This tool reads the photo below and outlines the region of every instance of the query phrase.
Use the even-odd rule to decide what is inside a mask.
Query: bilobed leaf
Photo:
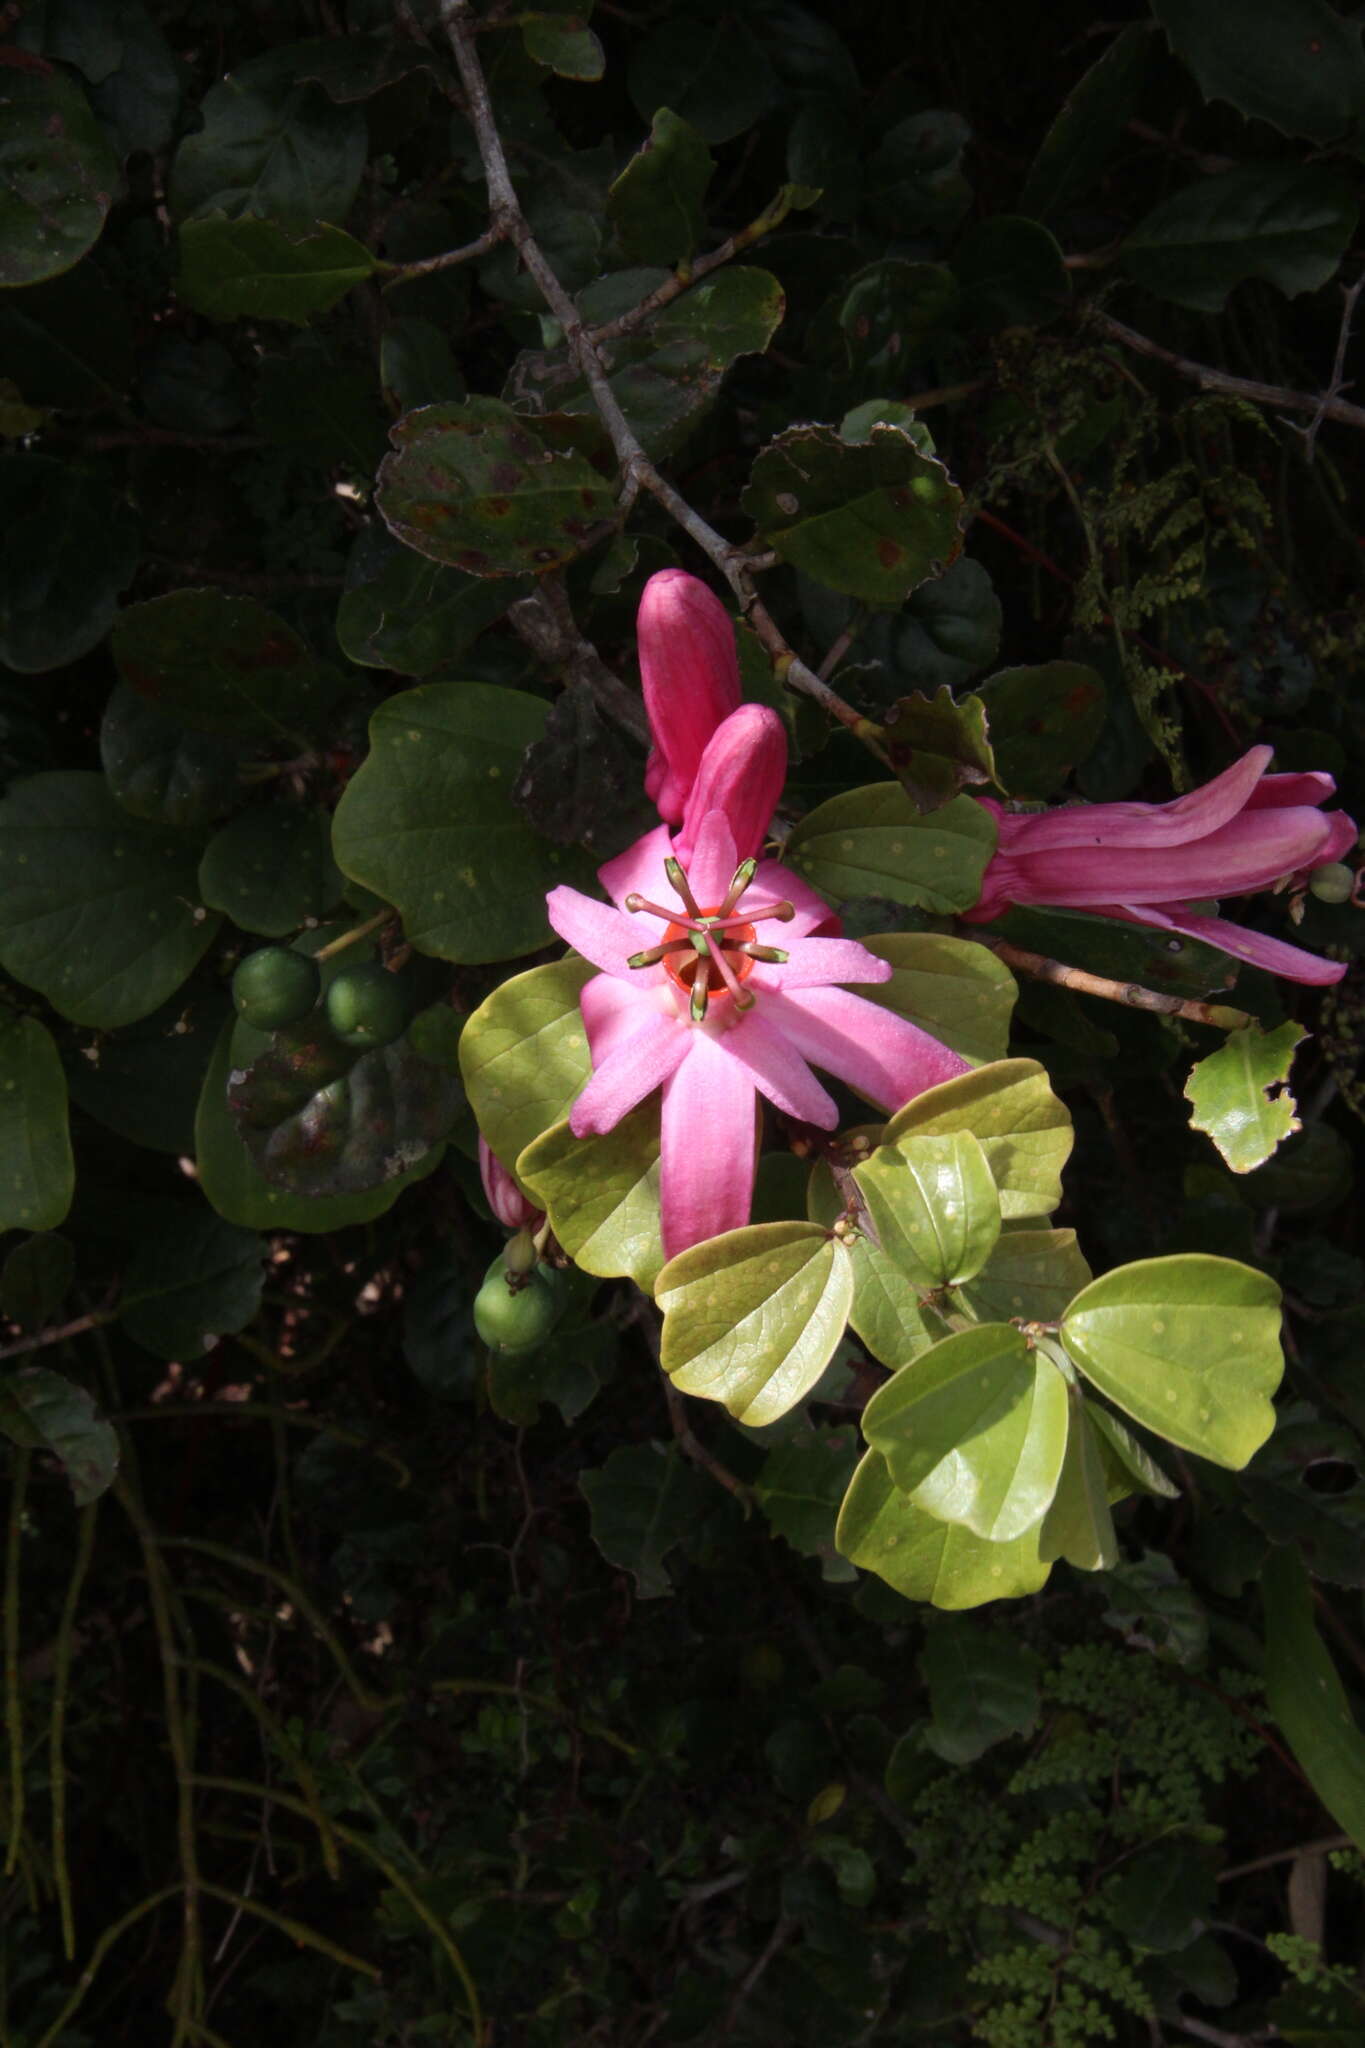
[[[1088,1400],[1085,1411],[1087,1418],[1100,1440],[1101,1454],[1106,1472],[1109,1499],[1112,1503],[1136,1491],[1167,1499],[1178,1498],[1179,1490],[1137,1439],[1116,1416],[1096,1402]]]
[[[1360,25],[1321,0],[1257,0],[1256,6],[1229,15],[1194,0],[1153,0],[1153,12],[1165,30],[1172,49],[1192,71],[1206,99],[1227,101],[1247,118],[1264,120],[1282,132],[1324,145],[1338,140],[1359,122],[1365,103],[1365,59],[1362,55]]]
[[[478,682],[437,682],[389,698],[370,723],[370,752],[347,788],[333,820],[332,851],[342,871],[399,909],[407,938],[419,950],[450,961],[479,962],[511,958],[544,945],[550,937],[544,896],[555,883],[588,881],[588,861],[543,839],[508,800],[526,748],[543,734],[548,710],[544,699]]]
[[[800,1554],[820,1558],[825,1579],[854,1577],[853,1568],[838,1556],[833,1540],[837,1512],[858,1461],[857,1431],[845,1428],[816,1428],[769,1451],[753,1486],[764,1518]]]
[[[1265,1673],[1267,1703],[1296,1758],[1330,1815],[1361,1849],[1365,1851],[1365,1735],[1355,1717],[1345,1689],[1314,1620],[1311,1583],[1295,1547],[1273,1549],[1261,1575],[1266,1620]]]
[[[921,814],[938,810],[968,785],[987,784],[997,779],[984,706],[978,697],[968,695],[958,704],[948,688],[942,685],[932,700],[921,690],[899,700],[883,717],[883,745],[908,794]]]
[[[576,1139],[565,1121],[556,1124],[531,1143],[515,1161],[517,1177],[547,1212],[557,1241],[583,1271],[605,1277],[629,1276],[645,1291],[651,1291],[663,1263],[659,1213],[659,1117],[657,1105],[646,1102],[607,1134]]]
[[[184,588],[125,608],[118,616],[111,645],[122,680],[153,706],[188,729],[220,737],[305,747],[318,729],[338,690],[299,635],[279,616],[257,600],[211,588]]]
[[[846,444],[830,426],[797,426],[787,430],[758,454],[740,503],[766,543],[788,562],[824,586],[875,603],[898,605],[921,583],[940,574],[960,553],[962,496],[939,461],[922,454],[898,427],[874,426],[867,441]]]
[[[241,1135],[228,1107],[228,1076],[244,1062],[233,1056],[234,1037],[255,1036],[230,1018],[223,1028],[205,1074],[195,1119],[194,1152],[200,1189],[213,1208],[225,1221],[251,1229],[321,1234],[370,1221],[389,1210],[409,1183],[424,1178],[439,1163],[444,1147],[435,1147],[404,1173],[359,1193],[314,1195],[297,1193],[272,1184],[263,1177]]]
[[[589,1505],[593,1538],[608,1562],[633,1574],[639,1599],[658,1598],[673,1591],[665,1560],[669,1552],[689,1535],[711,1504],[707,1478],[685,1460],[676,1444],[649,1443],[619,1446],[599,1469],[582,1474],[579,1485]]]
[[[862,1231],[852,1244],[853,1293],[849,1316],[850,1326],[877,1359],[893,1370],[899,1369],[948,1334],[948,1326],[926,1302],[891,1258]],[[829,1230],[846,1211],[846,1202],[827,1165],[820,1163],[811,1174],[807,1198],[808,1213],[812,1221]]]
[[[1150,25],[1135,21],[1124,27],[1072,90],[1055,117],[1032,164],[1020,198],[1021,212],[1041,221],[1068,211],[1081,199],[1122,140],[1127,122],[1136,113],[1152,47]]]
[[[844,1331],[853,1292],[849,1248],[816,1226],[796,1221],[746,1227],[700,1243],[668,1262],[656,1282],[656,1298],[664,1315],[660,1362],[679,1390],[722,1402],[736,1419],[757,1427],[775,1421],[799,1403],[816,1384]]]
[[[6,536],[0,560],[0,662],[25,674],[42,673],[77,659],[101,642],[115,617],[118,593],[130,582],[137,566],[139,539],[135,519],[102,476],[46,456],[24,453],[0,456],[0,524]]]
[[[867,1205],[881,1250],[914,1286],[932,1291],[970,1281],[983,1268],[1001,1232],[1000,1204],[990,1167],[978,1141],[968,1130],[948,1134],[908,1135],[897,1145],[881,1145],[852,1173]]]
[[[961,1291],[970,1311],[982,1321],[1005,1321],[1020,1318],[1036,1322],[1055,1322],[1092,1275],[1071,1230],[1012,1228],[1001,1233],[984,1268]]]
[[[429,559],[482,576],[501,577],[541,572],[574,558],[616,511],[610,459],[601,470],[580,448],[547,435],[542,424],[490,397],[420,407],[389,430],[393,447],[380,467],[375,504],[397,539]]]
[[[375,260],[364,246],[339,227],[320,222],[310,233],[288,229],[276,221],[249,217],[230,220],[223,213],[186,221],[180,231],[177,294],[194,309],[215,320],[270,319],[301,325],[328,309],[375,272]]]
[[[1121,266],[1136,282],[1176,304],[1205,312],[1220,312],[1230,291],[1245,278],[1260,277],[1291,297],[1318,288],[1335,275],[1354,229],[1358,208],[1351,188],[1321,164],[1259,162],[1207,177],[1160,202],[1125,239],[1118,254]]]
[[[596,970],[573,956],[503,980],[468,1019],[460,1040],[460,1068],[470,1107],[487,1142],[509,1171],[531,1142],[562,1120],[590,1076],[591,1062],[579,1004],[580,991]]]
[[[940,914],[969,909],[979,896],[982,876],[995,848],[996,830],[990,813],[969,797],[960,797],[924,818],[899,783],[885,783],[850,791],[829,799],[801,820],[788,841],[785,858],[821,894],[837,902],[871,894]]]
[[[152,1354],[167,1360],[200,1358],[224,1334],[243,1330],[260,1308],[267,1243],[254,1232],[233,1225],[199,1205],[192,1208],[165,1202],[156,1204],[138,1235],[119,1298],[119,1318],[127,1333]]]
[[[942,1522],[918,1507],[895,1486],[884,1459],[873,1449],[863,1457],[842,1505],[836,1528],[836,1544],[842,1556],[883,1579],[906,1598],[950,1610],[969,1609],[993,1600],[1023,1597],[1037,1591],[1047,1580],[1051,1565],[1040,1557],[1038,1526],[1011,1542],[985,1541],[964,1526]]]
[[[210,840],[199,866],[199,887],[203,902],[231,917],[241,930],[268,937],[281,937],[319,918],[340,899],[342,878],[331,856],[329,837],[330,815],[324,808],[288,803],[250,808],[231,820]]]
[[[705,140],[692,125],[665,106],[655,110],[649,138],[616,179],[608,194],[608,210],[627,262],[673,265],[692,257],[704,227],[704,200],[715,164]]]
[[[0,1012],[0,1231],[17,1227],[37,1232],[50,1231],[66,1217],[74,1190],[75,1176],[68,1124],[67,1089],[60,1056],[50,1033],[37,1018]]]
[[[110,1028],[134,1021],[158,1007],[182,982],[212,942],[219,922],[197,905],[197,847],[179,834],[132,818],[116,803],[101,775],[78,771],[39,774],[13,785],[0,806],[0,964],[17,979],[42,991],[62,1014],[76,1022]]]
[[[1030,1059],[1011,1059],[996,1062],[928,1090],[905,1105],[885,1127],[883,1142],[893,1144],[909,1134],[969,1130],[980,1140],[999,1191],[1002,1217],[1008,1220],[1049,1214],[1061,1200],[1060,1173],[1072,1146],[1071,1118],[1052,1090],[1043,1067]]]
[[[1191,1126],[1209,1136],[1230,1169],[1243,1174],[1265,1163],[1285,1137],[1300,1128],[1296,1102],[1287,1085],[1295,1049],[1306,1035],[1299,1024],[1291,1021],[1268,1033],[1253,1022],[1229,1033],[1223,1045],[1194,1064],[1183,1092],[1192,1105]]]
[[[1186,1254],[1144,1260],[1113,1269],[1081,1291],[1062,1319],[1062,1341],[1078,1367],[1111,1402],[1155,1433],[1215,1463],[1241,1468],[1274,1428],[1271,1398],[1284,1369],[1280,1346],[1280,1289],[1269,1276],[1232,1260],[1201,1254]]]
[[[1071,769],[1085,759],[1100,736],[1105,720],[1104,683],[1095,670],[1082,663],[1061,660],[1000,671],[977,687],[988,719],[998,785],[1015,797],[1034,798],[1052,795]]]
[[[1053,1499],[1062,1467],[1068,1432],[1067,1382],[1044,1351],[1031,1349],[1019,1331],[1008,1325],[981,1325],[946,1338],[878,1389],[862,1412],[863,1436],[885,1459],[895,1485],[925,1511],[994,1543],[1009,1543],[1041,1522]]]
[[[118,1439],[112,1426],[100,1417],[88,1392],[47,1369],[28,1367],[0,1377],[0,1432],[22,1448],[42,1450],[56,1457],[64,1468],[77,1506],[85,1506],[100,1496],[113,1481],[119,1462]]]
[[[358,545],[347,566],[348,587],[339,601],[336,623],[337,640],[348,659],[363,666],[389,669],[421,679],[456,659],[531,586],[516,579],[487,580],[431,561],[392,541],[382,527],[361,537],[366,544],[363,556]]]
[[[1063,1558],[1079,1570],[1111,1570],[1120,1557],[1112,1518],[1103,1444],[1090,1419],[1090,1410],[1077,1385],[1068,1386],[1069,1422],[1066,1450],[1053,1501],[1042,1524],[1040,1543],[1043,1556],[1052,1559]]]
[[[975,1064],[1005,1057],[1008,1048],[1010,1019],[1019,989],[1015,977],[989,948],[936,933],[889,933],[871,935],[862,941],[869,951],[893,967],[890,981],[860,987],[860,994],[929,1031],[935,1038]]]
[[[98,239],[121,182],[118,163],[75,78],[39,57],[6,64],[0,77],[0,260],[0,287],[28,286],[70,269]]]
[[[929,1750],[955,1766],[973,1762],[997,1742],[1032,1732],[1040,1711],[1039,1658],[1011,1633],[976,1623],[957,1621],[936,1624],[926,1629],[925,1645],[918,1662],[928,1688],[932,1721],[923,1738]]]
[[[180,828],[204,824],[232,808],[242,793],[238,772],[246,744],[190,731],[119,680],[106,703],[100,730],[100,759],[112,793],[125,811],[154,823]]]

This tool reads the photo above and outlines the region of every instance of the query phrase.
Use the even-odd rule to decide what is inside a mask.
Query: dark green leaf
[[[579,845],[602,858],[615,854],[655,822],[641,788],[640,754],[602,714],[590,683],[576,680],[563,689],[548,712],[543,736],[531,743],[511,795],[534,828],[563,846]]]
[[[317,920],[341,898],[342,878],[331,856],[328,811],[290,803],[277,803],[241,812],[211,839],[199,867],[199,887],[203,902],[229,916],[243,931],[278,938]]]
[[[1078,912],[1013,908],[989,927],[1024,948],[1118,981],[1134,982],[1167,994],[1201,996],[1228,988],[1236,976],[1236,965],[1213,947],[1180,934],[1118,923]]]
[[[981,879],[994,848],[995,828],[990,814],[968,797],[959,797],[924,818],[899,783],[881,783],[833,797],[802,819],[788,841],[787,860],[820,894],[838,903],[858,896],[876,896],[939,913],[967,909],[978,899]]]
[[[338,690],[294,629],[256,599],[207,588],[179,590],[123,609],[113,632],[113,654],[123,681],[166,716],[195,731],[224,738],[272,742],[296,750],[307,746]]]
[[[180,143],[172,168],[169,196],[173,213],[181,220],[221,213],[233,218],[256,215],[290,229],[311,231],[318,222],[344,222],[358,185],[366,156],[366,122],[361,107],[334,105],[315,84],[268,79],[253,85],[249,63],[211,87],[202,102],[203,127]]]
[[[386,394],[399,411],[406,412],[429,404],[462,399],[465,394],[465,384],[445,332],[433,322],[424,318],[406,317],[390,321],[382,334],[380,354],[380,381]]]
[[[13,454],[0,457],[0,523],[7,538],[0,566],[0,661],[24,673],[41,673],[78,659],[103,639],[115,616],[118,593],[132,580],[139,554],[135,520],[102,477],[38,454]]]
[[[979,697],[969,696],[957,704],[947,686],[940,688],[932,700],[921,691],[900,699],[884,716],[883,745],[909,796],[923,814],[939,809],[967,786],[993,782],[996,774],[984,707]]]
[[[859,993],[919,1025],[974,1064],[1004,1058],[1008,1049],[1010,1018],[1019,988],[1014,976],[990,950],[967,941],[927,932],[870,934],[862,941],[870,951],[893,967],[890,981],[865,986]]]
[[[715,163],[702,135],[665,105],[654,113],[650,137],[612,185],[607,206],[627,263],[674,265],[692,258],[704,229],[704,201]]]
[[[1272,1551],[1261,1576],[1266,1622],[1265,1669],[1267,1703],[1295,1756],[1332,1819],[1365,1850],[1365,1736],[1355,1718],[1344,1687],[1315,1623],[1311,1583],[1296,1549],[1288,1546]]]
[[[177,292],[190,305],[213,320],[270,319],[302,325],[327,310],[374,272],[375,262],[367,249],[337,226],[319,225],[311,232],[292,231],[274,220],[249,217],[235,219],[216,213],[186,221],[180,230]]]
[[[1246,278],[1263,278],[1291,297],[1326,284],[1339,267],[1356,222],[1358,206],[1349,186],[1322,165],[1260,162],[1208,177],[1160,202],[1123,241],[1119,259],[1127,274],[1160,297],[1201,312],[1220,312],[1230,291]]]
[[[51,1035],[35,1017],[0,1013],[0,1230],[19,1227],[32,1231],[48,1231],[64,1220],[72,1200],[75,1178],[68,1127],[67,1090],[60,1057]]]
[[[601,45],[593,32],[583,24],[583,17],[566,16],[562,19],[523,17],[522,34],[527,54],[535,61],[549,67],[559,76],[590,82],[602,77],[605,62]]]
[[[904,236],[920,228],[946,232],[958,222],[971,204],[971,189],[961,169],[962,156],[972,132],[966,120],[956,112],[936,109],[913,114],[893,127],[880,141],[867,167],[866,190],[875,210],[895,235]]]
[[[489,580],[432,562],[396,543],[381,529],[367,529],[358,540],[347,567],[348,588],[340,600],[336,624],[338,642],[349,660],[364,666],[389,669],[421,678],[452,662],[530,586],[511,579]]]
[[[849,1428],[814,1428],[769,1452],[753,1485],[759,1505],[770,1525],[801,1555],[820,1558],[825,1579],[856,1575],[834,1548],[834,1532],[837,1513],[858,1461],[857,1433]]]
[[[61,1376],[45,1369],[28,1367],[0,1378],[0,1431],[21,1447],[45,1451],[56,1457],[63,1466],[77,1506],[85,1506],[99,1497],[113,1481],[119,1462],[118,1438],[110,1424],[99,1417],[90,1394]]]
[[[135,816],[172,827],[191,827],[208,822],[229,810],[242,794],[239,774],[244,744],[185,729],[120,680],[109,697],[100,728],[100,756],[109,788],[121,806]]]
[[[47,0],[19,23],[17,41],[84,72],[90,103],[123,160],[135,151],[158,152],[171,140],[181,99],[181,71],[167,41],[141,0]]]
[[[1069,303],[1072,288],[1060,246],[1047,228],[1023,216],[996,214],[972,227],[954,252],[953,266],[961,291],[961,320],[966,327],[988,333],[1014,326],[1039,326],[1056,317]]]
[[[1034,666],[1005,669],[978,685],[978,695],[985,708],[999,786],[1017,798],[1039,798],[1052,795],[1073,767],[1085,758],[1099,738],[1106,717],[1103,680],[1085,664],[1057,660]]]
[[[221,1336],[244,1329],[260,1308],[266,1242],[258,1235],[230,1224],[198,1205],[193,1209],[163,1201],[148,1211],[144,1227],[139,1228],[119,1299],[119,1318],[130,1336],[156,1356],[169,1360],[194,1359],[211,1349]]]
[[[673,1591],[665,1561],[669,1551],[689,1536],[694,1526],[711,1505],[708,1480],[684,1459],[676,1444],[647,1443],[619,1446],[599,1469],[581,1474],[579,1485],[590,1507],[592,1537],[610,1564],[633,1573],[638,1599],[657,1598]]]
[[[327,343],[311,333],[292,338],[284,354],[268,355],[261,361],[254,412],[257,428],[279,447],[303,450],[316,462],[348,465],[369,490],[370,478],[385,452],[387,423],[373,372],[355,362],[339,361]]]
[[[97,1043],[69,1057],[68,1080],[72,1100],[88,1115],[133,1144],[176,1157],[193,1155],[196,1106],[208,1061],[230,1005],[222,988],[197,986],[177,993],[167,1004],[135,1023],[101,1035]]]
[[[1283,1411],[1274,1435],[1261,1449],[1241,1477],[1240,1490],[1251,1518],[1275,1544],[1292,1544],[1316,1578],[1338,1586],[1365,1586],[1365,1456],[1358,1436],[1343,1424],[1319,1416],[1303,1403]]]
[[[1264,120],[1283,132],[1321,144],[1335,142],[1358,123],[1365,106],[1365,59],[1362,55],[1360,25],[1321,0],[1256,0],[1256,5],[1229,15],[1195,0],[1153,0],[1153,12],[1166,31],[1172,50],[1191,68],[1206,99],[1228,101],[1247,118]]]
[[[1104,1888],[1105,1903],[1126,1936],[1138,1950],[1165,1954],[1185,1948],[1200,1934],[1215,1901],[1215,1878],[1207,1853],[1200,1854],[1191,1843],[1181,1844],[1170,1839],[1135,1856]]]
[[[82,772],[52,772],[15,784],[0,806],[0,962],[15,978],[41,990],[61,1013],[74,1021],[109,1028],[134,1021],[158,1007],[182,982],[212,942],[219,922],[197,905],[197,847],[177,834],[132,818],[117,805],[101,775]]]
[[[1010,1737],[1030,1734],[1040,1712],[1039,1658],[1005,1631],[966,1621],[944,1621],[929,1628],[919,1663],[929,1690],[932,1721],[923,1738],[932,1751],[954,1766],[973,1762],[995,1744]]]
[[[113,288],[94,257],[53,279],[0,298],[0,361],[29,403],[71,409],[99,406],[127,388],[133,376],[132,313],[127,299]]]
[[[36,1330],[54,1321],[75,1277],[75,1253],[69,1239],[54,1232],[42,1231],[26,1238],[8,1252],[0,1269],[0,1314],[26,1330]]]
[[[1079,80],[1055,117],[1034,160],[1020,198],[1021,210],[1042,221],[1071,210],[1085,195],[1122,140],[1126,124],[1137,111],[1151,50],[1151,32],[1147,23],[1134,22],[1121,29],[1108,48]]]
[[[1130,1644],[1184,1666],[1197,1666],[1206,1656],[1209,1634],[1209,1616],[1194,1589],[1183,1579],[1169,1558],[1158,1552],[1146,1551],[1139,1560],[1120,1563],[1097,1584],[1107,1598],[1105,1624],[1121,1633]]]
[[[765,44],[735,12],[713,19],[666,19],[635,46],[629,70],[629,94],[642,119],[650,121],[659,107],[668,106],[693,126],[712,145],[721,144],[744,132],[768,110],[776,86]]]
[[[853,277],[837,313],[852,367],[865,375],[877,372],[899,377],[927,344],[952,325],[959,298],[957,280],[946,265],[910,262],[890,257],[871,265]]]
[[[160,338],[145,361],[140,391],[149,415],[158,424],[195,436],[223,432],[240,424],[249,406],[249,386],[228,348],[212,337],[192,341],[169,333]]]
[[[5,65],[0,101],[4,117],[0,156],[0,286],[28,286],[70,269],[98,239],[121,182],[118,164],[75,78],[41,59],[34,58]]]

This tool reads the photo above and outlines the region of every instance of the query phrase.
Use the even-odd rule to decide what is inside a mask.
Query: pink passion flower
[[[1014,816],[990,799],[982,799],[998,821],[998,846],[985,874],[980,899],[967,916],[972,922],[995,918],[1013,904],[1085,910],[1193,937],[1284,978],[1319,985],[1337,982],[1346,966],[1191,908],[1190,901],[1239,895],[1278,884],[1339,859],[1356,844],[1357,826],[1344,812],[1323,813],[1320,807],[1335,791],[1332,776],[1323,773],[1267,774],[1272,749],[1259,745],[1205,786],[1163,806],[1132,802],[1073,806],[1042,814]]]
[[[719,725],[740,706],[740,681],[733,625],[725,607],[703,582],[678,568],[656,572],[645,585],[637,615],[637,639],[643,696],[654,744],[646,765],[645,788],[666,824],[679,825],[706,746]]]
[[[756,1097],[796,1119],[831,1129],[838,1119],[836,1104],[810,1068],[819,1066],[889,1113],[926,1089],[967,1071],[969,1064],[920,1028],[839,985],[889,980],[892,969],[857,942],[818,934],[832,922],[828,905],[778,861],[757,858],[785,770],[785,740],[775,712],[746,705],[717,729],[700,762],[676,843],[665,825],[656,828],[598,871],[610,905],[561,885],[547,899],[550,923],[567,943],[600,970],[579,998],[594,1069],[569,1118],[575,1136],[605,1133],[661,1088],[661,1232],[666,1257],[747,1222],[754,1188]]]

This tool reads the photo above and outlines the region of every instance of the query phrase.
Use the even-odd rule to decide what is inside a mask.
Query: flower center
[[[681,863],[672,857],[664,862],[667,878],[683,902],[687,915],[680,916],[633,893],[624,900],[627,911],[642,910],[666,920],[663,943],[628,957],[627,965],[636,970],[662,963],[674,990],[687,998],[689,1015],[693,1023],[705,1020],[710,1002],[730,999],[741,1013],[755,1005],[754,992],[743,986],[757,961],[784,963],[789,955],[780,949],[755,943],[755,925],[766,920],[789,921],[795,914],[790,902],[754,904],[740,911],[739,906],[756,870],[756,861],[750,859],[739,865],[720,905],[704,911],[696,901]]]

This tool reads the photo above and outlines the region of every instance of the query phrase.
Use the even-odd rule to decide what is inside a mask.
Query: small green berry
[[[501,1252],[490,1266],[473,1306],[473,1319],[480,1338],[492,1349],[512,1353],[532,1350],[544,1342],[557,1323],[564,1309],[563,1287],[560,1275],[540,1265],[526,1276],[510,1276],[525,1279],[513,1292],[503,1256]]]
[[[367,1050],[382,1047],[401,1036],[409,1020],[410,1005],[402,981],[375,962],[344,969],[332,980],[325,997],[328,1021],[335,1035],[346,1045]]]
[[[313,1008],[320,991],[320,973],[312,957],[281,946],[269,946],[256,950],[241,961],[232,978],[232,997],[238,1012],[246,1023],[263,1032],[275,1031],[301,1018]]]
[[[1308,888],[1316,899],[1329,904],[1341,904],[1350,900],[1353,893],[1355,878],[1353,870],[1342,862],[1322,865],[1309,876]]]

